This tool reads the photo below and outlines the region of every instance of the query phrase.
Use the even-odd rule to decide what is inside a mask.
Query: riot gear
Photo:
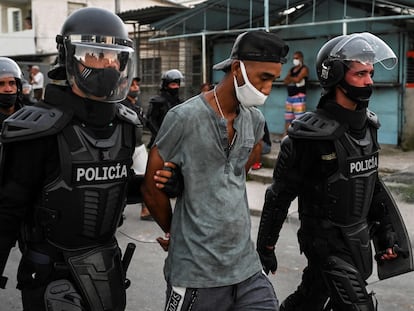
[[[372,295],[366,292],[366,281],[372,273],[373,263],[371,240],[373,240],[379,263],[378,274],[385,278],[412,271],[413,267],[411,248],[405,226],[391,197],[378,175],[378,156],[379,146],[377,132],[380,125],[377,116],[362,105],[369,100],[372,81],[367,75],[371,73],[373,64],[380,62],[387,70],[395,66],[397,60],[391,49],[380,39],[369,33],[363,33],[337,37],[327,42],[318,53],[316,65],[319,80],[325,91],[320,100],[316,112],[309,112],[300,118],[293,121],[286,138],[282,142],[273,176],[273,182],[266,194],[257,241],[257,249],[265,270],[275,271],[275,260],[267,253],[276,242],[291,203],[297,196],[300,225],[298,237],[300,249],[307,259],[307,266],[304,270],[301,283],[295,292],[286,298],[280,307],[280,311],[301,310],[374,310]],[[358,74],[353,81],[354,85],[348,84],[348,70],[355,69]],[[381,258],[385,251],[393,256]],[[357,106],[349,105],[350,98]]]
[[[23,309],[38,310],[59,310],[63,308],[73,310],[125,310],[127,281],[126,276],[127,260],[123,262],[121,252],[115,236],[126,202],[125,197],[128,179],[132,176],[131,165],[135,142],[135,129],[138,124],[138,119],[135,113],[117,102],[126,97],[131,79],[133,48],[124,25],[117,15],[105,10],[96,8],[86,8],[75,11],[67,18],[57,39],[59,54],[60,72],[65,72],[69,84],[49,84],[46,89],[44,100],[32,106],[25,106],[5,120],[1,138],[0,205],[0,287],[5,287],[6,277],[1,276],[11,248],[18,239],[22,254],[17,275],[18,287],[22,292]],[[21,157],[27,152],[31,157],[30,165]]]
[[[56,37],[59,53],[59,64],[66,68],[67,79],[72,87],[74,84],[89,97],[101,102],[116,102],[122,100],[126,97],[132,77],[134,51],[132,47],[132,42],[128,37],[128,33],[121,19],[109,11],[98,8],[86,8],[76,11],[69,16],[62,27],[61,34]]]

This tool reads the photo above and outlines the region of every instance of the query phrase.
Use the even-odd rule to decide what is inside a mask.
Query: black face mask
[[[111,68],[105,68],[99,69],[88,67],[82,64],[84,68],[81,73],[79,70],[77,64],[75,64],[77,74],[75,75],[76,83],[81,90],[86,93],[98,97],[107,97],[111,96],[118,85],[120,74],[117,69]]]
[[[354,101],[357,105],[357,109],[363,109],[368,107],[370,96],[371,98],[372,92],[372,87],[371,85],[364,87],[357,87],[349,85],[345,80],[340,81],[340,86],[344,92],[344,93],[350,100]]]
[[[16,104],[17,98],[17,93],[15,94],[0,94],[0,107],[5,108],[9,108]]]
[[[178,97],[179,92],[179,88],[173,88],[175,89],[167,88],[166,90],[170,95],[174,97]]]
[[[138,91],[130,91],[128,94],[128,96],[134,98],[139,97],[137,96],[141,93]]]

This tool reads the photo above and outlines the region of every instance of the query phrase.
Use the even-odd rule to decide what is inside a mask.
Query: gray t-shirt
[[[180,165],[184,178],[184,190],[182,195],[177,199],[173,215],[169,250],[164,269],[166,281],[172,285],[182,287],[205,288],[231,285],[245,280],[262,269],[250,235],[251,225],[246,189],[246,175],[244,167],[254,145],[263,137],[264,117],[257,108],[246,109],[241,107],[238,115],[234,121],[234,125],[237,135],[232,148],[228,151],[228,139],[226,121],[217,115],[205,100],[203,95],[199,95],[171,109],[166,115],[155,142],[164,161],[170,161]]]

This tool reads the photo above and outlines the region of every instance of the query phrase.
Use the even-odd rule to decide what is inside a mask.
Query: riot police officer
[[[43,101],[33,106],[26,106],[5,120],[2,134],[3,150],[0,174],[0,276],[3,271],[10,250],[18,238],[22,256],[17,276],[18,288],[22,291],[23,310],[124,310],[126,303],[126,269],[129,263],[122,256],[115,237],[125,203],[127,182],[131,175],[132,154],[135,148],[135,129],[138,124],[136,113],[119,103],[126,97],[132,77],[134,55],[133,44],[121,19],[110,11],[96,8],[85,8],[74,11],[64,22],[61,32],[56,38],[59,55],[59,66],[48,73],[53,80],[66,80],[66,83],[48,84]],[[6,277],[2,276],[0,287],[5,287]]]
[[[16,111],[21,108],[22,90],[22,78],[23,76],[20,68],[12,59],[5,57],[0,57],[0,129],[3,122],[6,118]]]
[[[277,265],[274,249],[291,201],[298,196],[300,226],[298,237],[300,248],[307,258],[308,263],[303,272],[302,281],[295,292],[281,304],[280,310],[304,310],[308,311],[333,310],[374,311],[373,299],[366,289],[366,281],[372,272],[372,253],[370,241],[373,236],[379,267],[395,275],[412,270],[411,249],[404,225],[397,215],[395,203],[378,175],[378,150],[377,131],[380,125],[377,116],[367,108],[372,91],[374,64],[378,63],[391,70],[397,62],[396,56],[386,43],[370,33],[357,33],[337,37],[327,42],[320,50],[317,56],[316,67],[319,80],[324,91],[315,112],[309,112],[293,123],[282,143],[273,175],[273,182],[266,192],[257,241],[257,247],[265,272],[275,273]],[[390,277],[385,271],[382,277]]]
[[[176,69],[171,69],[162,74],[160,90],[160,94],[151,98],[150,97],[149,105],[147,113],[148,127],[151,127],[152,136],[148,146],[150,148],[154,141],[156,135],[167,112],[173,107],[181,103],[181,99],[179,97],[179,90],[181,85],[181,81],[184,77],[180,71]]]

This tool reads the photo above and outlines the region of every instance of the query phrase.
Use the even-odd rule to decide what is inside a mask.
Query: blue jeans
[[[266,310],[279,311],[279,303],[272,285],[266,276],[261,271],[246,280],[237,284],[227,286],[210,288],[178,288],[167,285],[167,301],[165,311],[243,311],[253,311]]]

